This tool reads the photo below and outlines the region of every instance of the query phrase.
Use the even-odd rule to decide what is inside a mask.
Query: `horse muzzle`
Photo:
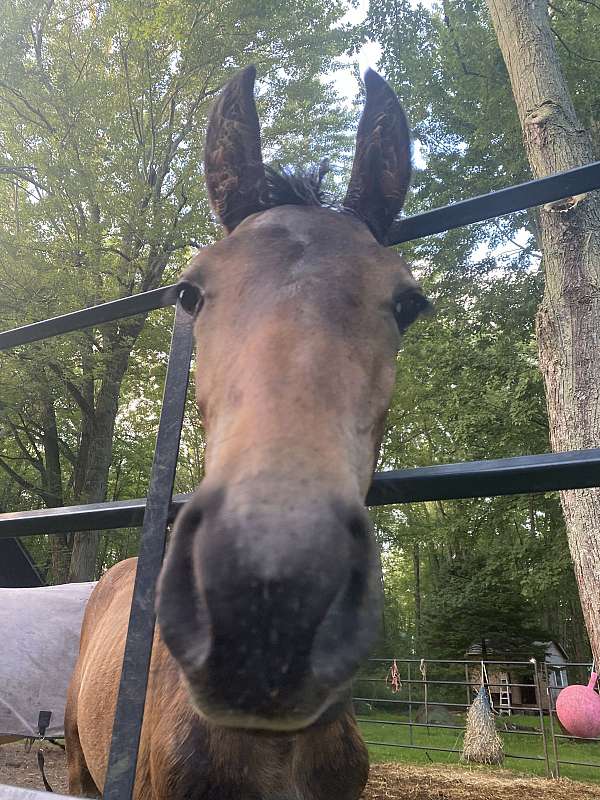
[[[337,502],[263,503],[223,492],[204,492],[202,486],[178,518],[160,579],[157,607],[158,619],[164,641],[183,671],[195,708],[214,723],[230,727],[288,731],[302,729],[320,720],[338,717],[347,706],[352,679],[377,637],[381,611],[380,564],[376,545],[367,514],[361,506]]]

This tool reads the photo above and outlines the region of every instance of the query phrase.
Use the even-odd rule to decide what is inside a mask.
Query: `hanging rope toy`
[[[587,686],[574,684],[563,689],[559,694],[556,701],[556,713],[562,725],[569,734],[583,738],[594,738],[600,735],[600,696],[596,693],[595,688],[598,678],[594,664]]]
[[[386,679],[386,684],[390,683],[391,691],[394,693],[399,693],[402,688],[402,684],[399,671],[396,661],[397,660],[393,660],[392,664],[388,672]]]

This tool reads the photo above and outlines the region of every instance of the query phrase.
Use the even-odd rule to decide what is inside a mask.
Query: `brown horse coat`
[[[191,706],[188,691],[180,670],[156,632],[139,754],[135,800],[335,800],[357,800],[368,776],[368,756],[352,715],[348,713],[330,724],[318,725],[294,734],[270,734],[217,727],[201,717]],[[101,793],[107,764],[111,732],[135,574],[136,558],[116,564],[100,581],[88,602],[82,630],[80,657],[70,685],[65,725],[68,748],[69,790],[71,794],[94,797]]]

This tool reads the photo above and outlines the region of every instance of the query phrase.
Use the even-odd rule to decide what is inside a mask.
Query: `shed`
[[[540,642],[532,642],[532,651],[544,651],[544,663],[548,666],[546,682],[545,671],[538,671],[538,685],[536,685],[534,669],[514,664],[508,659],[502,663],[502,654],[486,639],[486,657],[493,660],[487,666],[487,674],[493,706],[501,713],[510,714],[514,712],[525,713],[541,708],[544,712],[549,710],[549,692],[554,700],[562,688],[568,685],[567,663],[568,659],[566,652],[557,641]],[[468,670],[473,692],[477,691],[481,684],[481,664],[476,662]],[[464,656],[468,659],[481,658],[482,650],[481,644],[473,644]]]
[[[46,582],[33,562],[29,553],[17,538],[5,538],[0,540],[0,587],[8,588],[35,587],[45,586]]]

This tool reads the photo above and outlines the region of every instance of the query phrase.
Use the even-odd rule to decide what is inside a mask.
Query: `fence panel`
[[[385,748],[391,752],[404,749],[460,756],[466,723],[466,713],[480,685],[481,660],[394,659],[370,659],[366,669],[368,674],[361,673],[355,686],[355,709],[368,745],[375,748]],[[569,684],[578,681],[592,668],[590,664],[573,662],[551,665],[532,659],[528,661],[483,661],[488,677],[486,682],[492,696],[498,731],[505,742],[505,758],[541,763],[547,777],[561,778],[561,765],[590,769],[596,780],[600,780],[600,738],[585,739],[564,733],[556,717],[555,703],[564,679],[557,680],[555,675],[569,673]],[[586,744],[594,748],[591,761],[588,750],[583,758],[561,754],[561,745],[574,749],[579,744]],[[436,666],[446,672],[465,673],[465,679],[429,677]],[[392,665],[399,666],[399,681],[392,682],[389,677]],[[503,705],[499,689],[508,692],[509,701]],[[530,727],[521,717],[536,719],[536,727]],[[510,679],[498,683],[497,675],[505,672]],[[459,692],[466,690],[466,702],[459,701]],[[414,679],[415,669],[421,673],[421,679]],[[516,747],[517,737],[523,737],[521,746]],[[536,702],[530,702],[533,691]],[[425,742],[423,732],[431,740]],[[373,687],[371,693],[363,687]],[[405,688],[405,697],[400,696]]]

